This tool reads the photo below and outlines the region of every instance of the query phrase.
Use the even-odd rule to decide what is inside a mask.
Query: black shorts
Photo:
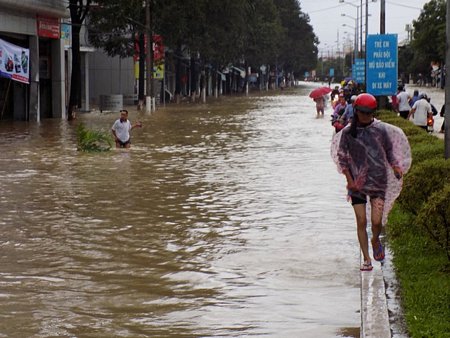
[[[400,116],[405,119],[407,119],[407,118],[409,114],[409,110],[405,111],[399,111]]]
[[[358,192],[351,193],[351,197],[352,205],[365,204],[367,203],[367,197],[366,195],[359,192]],[[371,198],[369,199],[374,199],[379,198],[383,200],[385,199],[385,193],[383,192],[376,192],[368,196]]]
[[[117,141],[119,145],[119,147],[124,148],[129,144],[131,144],[131,139],[128,140],[124,142],[120,141],[122,140],[117,140]]]

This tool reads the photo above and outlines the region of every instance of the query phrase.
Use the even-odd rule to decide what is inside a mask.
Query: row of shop
[[[53,0],[42,1],[26,0],[19,2],[8,0],[0,0],[0,119],[5,120],[14,120],[37,121],[43,118],[54,117],[63,117],[65,110],[66,72],[64,60],[64,44],[60,37],[60,20],[68,17],[68,10],[61,1]]]

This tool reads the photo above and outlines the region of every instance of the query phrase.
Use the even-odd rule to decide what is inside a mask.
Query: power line
[[[385,1],[389,4],[394,5],[400,7],[408,8],[413,9],[420,10],[420,11],[424,9],[422,8],[416,7],[402,4],[393,2],[391,1]]]
[[[330,7],[325,8],[312,11],[310,11],[306,14],[321,12],[326,11],[337,8],[342,7],[343,4],[339,4],[341,5],[338,5]]]

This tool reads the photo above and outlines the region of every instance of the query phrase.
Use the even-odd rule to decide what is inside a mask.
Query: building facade
[[[9,46],[25,55],[17,66],[15,61],[21,59],[14,53],[5,52],[6,48],[0,50],[0,119],[31,121],[39,121],[45,118],[64,118],[66,114],[66,73],[64,61],[64,44],[60,32],[61,19],[70,17],[66,1],[60,0],[0,0],[0,45]],[[11,70],[11,63],[18,67]],[[17,77],[15,73],[25,75]],[[3,68],[6,72],[1,72],[3,62]]]

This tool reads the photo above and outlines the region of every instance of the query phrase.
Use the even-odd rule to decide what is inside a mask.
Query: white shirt
[[[130,137],[131,124],[129,120],[122,122],[118,118],[114,123],[111,130],[115,131],[117,138],[122,142],[127,142],[130,138]]]
[[[397,98],[399,106],[399,111],[410,111],[411,108],[409,104],[409,99],[410,97],[408,93],[404,91],[401,91],[397,96]]]
[[[413,123],[418,126],[427,126],[427,117],[428,113],[432,113],[431,105],[429,103],[426,99],[421,99],[417,101],[416,101],[411,109],[415,109],[413,116]]]

